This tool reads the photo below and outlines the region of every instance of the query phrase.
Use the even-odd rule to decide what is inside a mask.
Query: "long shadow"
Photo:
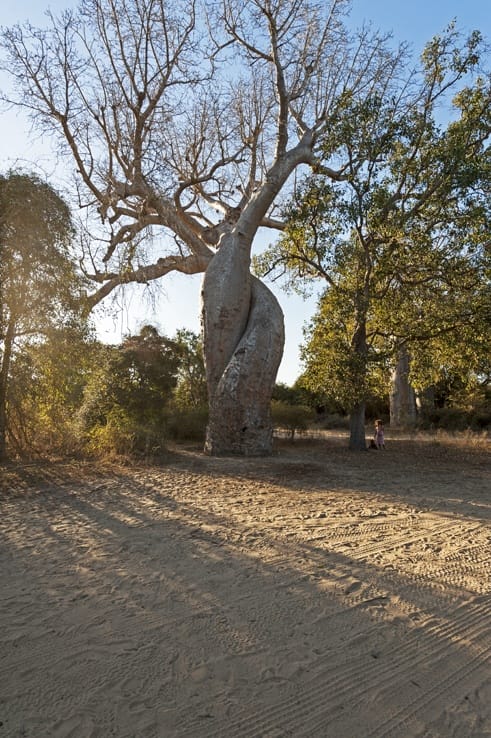
[[[80,661],[82,648],[93,649],[94,665],[103,671],[103,682],[96,680],[71,703],[91,715],[91,702],[96,704],[95,721],[103,709],[96,690],[106,687],[110,696],[125,683],[135,706],[152,713],[167,699],[170,711],[160,718],[167,727],[163,736],[261,736],[272,730],[293,730],[292,735],[302,735],[301,726],[307,721],[313,736],[336,736],[340,705],[355,694],[366,700],[369,679],[388,715],[392,706],[384,703],[384,695],[399,704],[391,689],[410,672],[424,672],[422,658],[432,658],[440,664],[442,690],[453,669],[449,652],[470,668],[480,669],[489,652],[483,647],[476,656],[471,644],[475,634],[489,647],[491,623],[483,627],[484,612],[489,606],[489,595],[439,591],[431,584],[312,542],[285,540],[272,530],[262,530],[259,539],[250,536],[253,524],[226,508],[220,512],[200,502],[181,499],[178,489],[172,495],[158,487],[168,473],[165,469],[93,473],[87,490],[86,466],[79,476],[60,466],[16,468],[11,485],[18,483],[22,494],[4,494],[1,526],[9,537],[2,540],[2,564],[10,567],[8,582],[24,580],[26,592],[16,613],[24,618],[33,592],[44,607],[58,609],[59,627],[56,636]],[[192,483],[218,475],[237,481],[277,485],[279,495],[286,490],[311,497],[328,490],[343,494],[342,479],[326,478],[324,489],[314,485],[319,469],[312,475],[294,458],[285,472],[281,464],[198,460],[184,455],[175,457],[168,472],[184,474]],[[136,654],[152,645],[162,655],[162,670],[146,676],[141,661],[131,661],[137,676],[130,682],[118,676],[115,687],[102,664],[106,656],[126,658],[130,648],[114,627],[99,630],[89,623],[97,612],[116,614],[124,631],[132,634]],[[396,479],[383,492],[374,466],[369,484],[359,493],[385,495],[390,503],[402,502]],[[386,605],[403,591],[412,619],[393,621]],[[219,673],[214,650],[234,661],[239,687],[233,688],[231,675]],[[44,693],[39,684],[41,662],[25,675],[26,687]],[[87,622],[73,623],[71,612],[85,593]],[[29,665],[29,622],[25,627],[19,627],[18,652],[23,638],[27,639],[20,663]],[[41,728],[49,725],[50,716],[39,707],[36,717]],[[0,613],[14,611],[14,587]],[[19,654],[9,653],[3,669],[11,669]],[[208,668],[214,676],[211,685],[199,681]],[[462,511],[456,501],[445,512],[456,516]],[[49,689],[62,688],[53,672]],[[7,689],[5,700],[24,701]],[[437,494],[428,502],[436,507],[443,501]],[[417,612],[425,612],[424,625],[418,626]],[[410,708],[401,700],[401,721]],[[437,686],[432,689],[433,702],[440,700]],[[369,732],[352,732],[352,738],[369,736]],[[171,682],[180,684],[181,695],[177,697]],[[195,662],[188,649],[195,639]],[[357,643],[351,662],[345,655]],[[480,521],[490,519],[481,512],[474,516]],[[126,714],[121,706],[115,725]],[[6,637],[15,636],[15,627],[9,627]],[[105,639],[115,643],[115,653]],[[427,704],[421,693],[421,709]],[[36,644],[38,657],[44,651]]]
[[[426,444],[404,441],[392,441],[388,451],[357,454],[350,451],[339,442],[334,443],[330,439],[293,444],[281,443],[274,458],[254,461],[240,459],[230,463],[229,459],[211,460],[203,456],[191,459],[184,453],[175,453],[175,462],[196,471],[215,472],[235,478],[254,479],[294,490],[355,492],[387,496],[387,501],[414,503],[424,510],[440,510],[486,521],[491,520],[491,454],[481,449],[458,449],[435,442]]]

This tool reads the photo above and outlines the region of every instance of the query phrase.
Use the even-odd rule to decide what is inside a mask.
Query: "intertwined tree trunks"
[[[266,455],[272,452],[272,425],[270,405],[272,392],[282,355],[284,342],[283,312],[272,292],[261,282],[250,274],[247,244],[241,244],[238,236],[231,236],[226,239],[205,274],[202,293],[204,342],[209,398],[209,421],[204,451],[211,455]]]

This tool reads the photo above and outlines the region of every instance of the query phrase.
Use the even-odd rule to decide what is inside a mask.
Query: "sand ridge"
[[[283,738],[483,738],[491,736],[491,469],[489,454],[404,442],[389,443],[387,451],[355,455],[334,440],[280,446],[273,457],[265,459],[212,459],[193,448],[178,448],[162,466],[100,466],[86,461],[0,466],[0,736],[43,738]]]

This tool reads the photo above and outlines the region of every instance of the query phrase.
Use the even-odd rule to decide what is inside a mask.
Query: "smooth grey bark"
[[[269,208],[291,173],[301,163],[308,162],[311,152],[310,137],[306,135],[302,143],[283,155],[271,168],[264,183],[252,197],[235,224],[222,234],[217,251],[206,270],[202,288],[202,315],[203,341],[209,403],[209,419],[204,452],[213,455],[266,455],[272,452],[272,420],[270,407],[273,389],[284,346],[284,324],[282,311],[272,292],[259,280],[250,274],[250,257],[253,240]]]
[[[390,425],[394,428],[406,428],[414,427],[416,420],[416,400],[414,391],[409,381],[410,361],[410,357],[405,345],[398,352],[395,365],[392,371],[391,380],[390,403]]]
[[[205,273],[202,294],[202,312],[205,360],[209,399],[209,419],[204,452],[214,455],[268,455],[272,450],[271,396],[284,347],[284,332],[283,313],[274,295],[261,281],[251,275],[249,269],[249,248],[238,235],[228,235]]]

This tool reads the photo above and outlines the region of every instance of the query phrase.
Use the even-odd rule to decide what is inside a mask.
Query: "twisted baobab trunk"
[[[250,244],[242,240],[239,234],[227,234],[205,274],[202,293],[202,309],[205,358],[209,398],[209,421],[205,446],[205,452],[215,455],[266,455],[272,451],[272,425],[270,407],[272,393],[284,346],[283,314],[275,297],[265,285],[249,273]]]

